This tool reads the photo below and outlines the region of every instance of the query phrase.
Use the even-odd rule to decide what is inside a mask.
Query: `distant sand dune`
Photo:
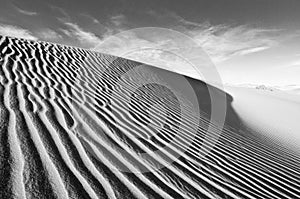
[[[37,42],[0,36],[0,198],[126,198],[253,198],[300,198],[300,157],[281,146],[261,139],[246,130],[231,106],[232,97],[227,94],[227,115],[224,128],[220,128],[218,123],[210,122],[210,103],[208,87],[223,92],[200,81],[150,66],[145,66],[145,70],[154,75],[153,80],[162,83],[161,74],[167,75],[171,78],[184,78],[195,91],[201,113],[200,116],[195,115],[187,97],[183,95],[181,100],[172,91],[158,82],[140,86],[138,79],[143,79],[145,74],[139,72],[126,76],[132,69],[139,67],[140,63],[82,49],[42,42]],[[200,158],[199,154],[205,135],[210,124],[214,127],[214,134],[222,134],[217,143],[205,158]],[[192,128],[196,125],[196,133],[192,135]],[[178,102],[186,99],[185,105]],[[137,78],[133,82],[130,78]]]

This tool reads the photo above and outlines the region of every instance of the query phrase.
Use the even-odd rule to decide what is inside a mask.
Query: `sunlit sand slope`
[[[300,176],[299,157],[278,145],[266,142],[242,129],[242,125],[230,105],[232,98],[226,94],[227,101],[227,117],[223,128],[217,123],[212,123],[214,131],[209,133],[221,135],[210,152],[203,158],[200,154],[210,120],[210,103],[208,87],[205,83],[153,67],[147,66],[128,75],[130,71],[138,67],[139,63],[86,50],[42,42],[36,42],[0,36],[0,199],[13,198],[126,198],[212,198],[300,198]],[[194,90],[200,109],[200,116],[196,115],[188,96],[178,94],[175,88],[163,86],[161,75],[173,78],[184,78]],[[153,82],[142,86],[142,82],[151,77]]]

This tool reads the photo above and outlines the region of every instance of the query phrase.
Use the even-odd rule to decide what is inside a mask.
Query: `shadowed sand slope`
[[[81,49],[42,42],[36,42],[0,36],[0,198],[126,198],[254,198],[300,198],[300,176],[299,157],[279,145],[262,140],[254,134],[243,129],[243,125],[231,107],[232,97],[222,91],[207,85],[203,82],[149,66],[140,67],[140,63]],[[216,92],[216,96],[226,95],[227,114],[224,126],[216,121],[210,121],[211,113],[210,91]],[[213,145],[205,156],[201,156],[203,143]],[[184,83],[190,86],[194,99],[183,86]],[[206,137],[209,126],[213,129],[210,133],[217,136]]]

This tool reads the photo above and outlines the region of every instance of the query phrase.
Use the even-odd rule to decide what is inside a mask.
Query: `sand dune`
[[[140,63],[82,49],[42,42],[36,42],[0,36],[0,198],[168,198],[300,198],[300,157],[278,144],[264,140],[247,130],[231,105],[233,97],[200,81],[151,66],[145,66],[139,71]],[[224,127],[211,120],[209,87],[217,93],[226,95],[227,102],[227,115]],[[209,126],[214,126],[212,134],[221,135],[206,158],[199,155]],[[184,88],[174,88],[179,84],[170,85],[171,90],[164,86],[165,77],[169,78],[168,82],[187,81],[195,94],[198,107],[194,106],[189,94]],[[200,116],[194,111],[197,107],[200,111]],[[147,80],[148,84],[143,84]]]

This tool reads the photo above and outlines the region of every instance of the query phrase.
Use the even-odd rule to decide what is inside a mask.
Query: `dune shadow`
[[[210,118],[212,113],[211,111],[212,105],[211,96],[210,92],[214,92],[216,97],[220,99],[226,100],[226,110],[225,125],[238,131],[238,130],[242,129],[244,125],[243,124],[240,118],[232,106],[233,98],[234,97],[225,91],[206,83],[206,82],[189,77],[185,76],[185,77],[192,87],[197,97],[198,102],[200,111],[203,111],[208,114]]]

